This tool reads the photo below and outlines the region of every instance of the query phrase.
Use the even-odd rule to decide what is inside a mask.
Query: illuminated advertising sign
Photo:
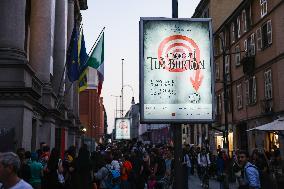
[[[116,118],[115,121],[116,137],[116,139],[130,139],[130,119],[128,118]]]
[[[179,19],[157,18],[141,18],[140,23],[140,82],[141,122],[148,123],[178,123],[209,122],[213,122],[213,96],[214,92],[213,77],[212,31],[211,26],[211,19]]]

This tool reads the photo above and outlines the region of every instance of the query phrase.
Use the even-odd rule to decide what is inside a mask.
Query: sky
[[[88,10],[82,11],[83,23],[83,29],[85,37],[87,51],[89,51],[95,42],[101,31],[105,26],[105,34],[104,38],[105,42],[104,75],[104,81],[102,91],[102,95],[104,100],[104,104],[108,118],[108,134],[112,131],[114,124],[116,104],[116,98],[113,96],[117,96],[121,95],[122,61],[124,58],[124,114],[130,107],[132,97],[134,93],[135,102],[139,103],[139,23],[140,17],[166,17],[170,18],[172,15],[171,0],[88,0]],[[189,18],[193,15],[194,11],[200,0],[179,0],[179,18]],[[120,101],[117,97],[118,103],[118,109],[120,109]]]

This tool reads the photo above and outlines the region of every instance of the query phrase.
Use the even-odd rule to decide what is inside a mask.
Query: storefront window
[[[270,148],[271,150],[274,145],[278,147],[276,148],[279,148],[279,137],[277,133],[273,132],[274,133],[269,133],[270,138],[269,136],[270,142]]]

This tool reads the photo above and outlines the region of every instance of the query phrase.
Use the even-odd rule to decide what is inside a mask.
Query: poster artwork
[[[126,118],[117,118],[115,122],[116,128],[116,139],[130,139],[130,119]]]
[[[142,20],[143,26],[143,74],[142,78],[143,82],[144,94],[143,103],[144,119],[149,120],[178,120],[182,121],[187,120],[212,120],[212,85],[210,25],[209,20],[200,22],[196,21],[182,20]]]

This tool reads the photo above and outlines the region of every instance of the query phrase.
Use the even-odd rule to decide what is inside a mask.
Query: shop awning
[[[274,121],[260,126],[247,130],[248,131],[256,130],[265,131],[284,131],[284,117],[281,117],[276,120],[274,120]]]

